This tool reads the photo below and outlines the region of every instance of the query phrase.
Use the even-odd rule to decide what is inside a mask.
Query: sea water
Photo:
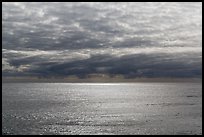
[[[202,83],[2,83],[2,134],[13,134],[28,135],[33,134],[54,135],[58,134],[61,135],[71,135],[108,134],[116,134],[114,135],[124,134],[202,134]]]

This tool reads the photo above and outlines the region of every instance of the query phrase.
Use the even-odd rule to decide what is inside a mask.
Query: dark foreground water
[[[127,84],[123,83],[115,84],[92,84],[44,83],[20,83],[22,84],[3,83],[2,92],[2,130],[3,134],[202,134],[202,87],[201,83],[147,83]]]

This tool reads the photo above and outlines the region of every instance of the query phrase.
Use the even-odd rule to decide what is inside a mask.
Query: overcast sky
[[[123,75],[127,78],[132,77],[201,77],[202,73],[202,3],[145,3],[70,3],[18,3],[2,3],[2,76],[64,76],[75,75],[81,77],[91,74]]]

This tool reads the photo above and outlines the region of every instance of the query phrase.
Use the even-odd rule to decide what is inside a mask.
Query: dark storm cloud
[[[140,76],[153,77],[196,77],[201,75],[202,71],[202,30],[202,13],[201,15],[202,8],[201,3],[3,3],[2,10],[2,75],[32,75],[45,76],[49,75],[57,76],[76,75],[80,77],[86,77],[87,74],[98,73],[103,73],[111,75],[116,75],[121,74],[128,78]]]
[[[113,75],[121,74],[128,78],[131,77],[145,76],[148,77],[166,77],[164,76],[173,77],[186,77],[193,76],[191,75],[197,76],[201,75],[201,66],[199,58],[196,62],[192,62],[188,64],[184,63],[183,60],[179,60],[167,59],[163,57],[168,55],[153,55],[149,56],[144,54],[138,54],[136,55],[128,55],[120,57],[114,57],[107,55],[96,55],[84,60],[79,60],[67,63],[52,63],[40,64],[39,68],[33,71],[42,75],[44,74],[49,75],[55,74],[61,76],[65,75],[69,75],[86,76],[87,74],[98,73]],[[188,56],[184,58],[186,61],[190,59]]]

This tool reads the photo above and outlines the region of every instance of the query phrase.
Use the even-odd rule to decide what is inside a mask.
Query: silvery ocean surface
[[[64,83],[2,83],[2,134],[20,134],[24,135],[37,134],[53,135],[54,134],[63,134],[67,135],[72,134],[117,134],[115,135],[124,134],[202,134],[202,83],[114,83]]]

